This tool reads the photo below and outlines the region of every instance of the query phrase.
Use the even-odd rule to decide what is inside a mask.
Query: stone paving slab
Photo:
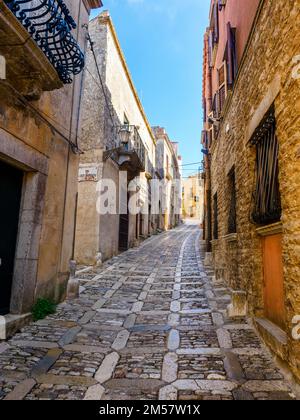
[[[224,284],[213,283],[213,272],[210,267],[204,268],[204,254],[198,226],[184,225],[176,229],[148,239],[138,248],[134,248],[106,262],[101,268],[87,269],[83,267],[78,276],[80,287],[80,298],[60,304],[56,313],[43,320],[25,327],[12,339],[5,343],[0,343],[0,399],[55,400],[191,400],[286,400],[295,399],[290,386],[246,319],[231,320],[226,317],[226,307],[229,301],[229,292]]]

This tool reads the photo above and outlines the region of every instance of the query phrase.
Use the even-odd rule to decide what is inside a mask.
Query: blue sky
[[[180,143],[180,151],[185,164],[202,161],[200,140],[202,125],[202,102],[201,98],[202,80],[202,58],[203,36],[208,20],[208,14],[210,0],[103,0],[104,5],[102,9],[93,12],[92,18],[101,10],[109,10],[111,15],[134,82],[151,125],[159,125],[166,128],[171,139]],[[185,176],[191,174],[196,167],[185,168]]]

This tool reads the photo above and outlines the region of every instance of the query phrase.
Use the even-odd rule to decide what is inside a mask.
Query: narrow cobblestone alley
[[[62,399],[143,400],[272,399],[295,399],[290,387],[274,364],[270,355],[262,346],[253,329],[245,320],[233,321],[226,318],[225,310],[230,300],[227,290],[220,284],[214,287],[211,280],[212,271],[204,269],[199,230],[196,225],[184,225],[177,229],[148,239],[142,245],[115,258],[99,269],[81,274],[81,294],[78,300],[66,302],[58,306],[56,314],[24,328],[8,342],[0,344],[0,399]]]

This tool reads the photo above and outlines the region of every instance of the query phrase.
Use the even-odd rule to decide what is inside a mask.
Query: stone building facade
[[[56,4],[57,9],[48,9],[48,5],[33,1],[23,2],[6,0],[0,4],[0,54],[6,65],[6,78],[0,81],[0,191],[1,195],[0,226],[1,235],[0,240],[0,314],[5,316],[1,321],[1,339],[5,338],[26,321],[34,303],[39,298],[50,298],[60,302],[65,296],[69,275],[69,263],[73,256],[75,209],[79,155],[78,135],[80,127],[81,88],[83,75],[86,30],[83,26],[88,24],[90,9],[102,5],[100,0],[79,0]],[[39,25],[39,39],[34,29],[46,16],[56,22],[68,22],[64,33],[56,25],[50,34],[43,25]],[[45,41],[46,37],[54,49],[50,52]],[[24,17],[20,12],[27,8]],[[36,6],[34,13],[31,9]]]
[[[300,22],[300,1],[269,0],[253,1],[244,1],[242,8],[239,1],[229,0],[222,2],[212,1],[210,26],[204,40],[204,62],[203,99],[205,119],[202,141],[206,149],[205,164],[206,169],[205,178],[206,203],[205,220],[205,237],[207,241],[207,264],[211,254],[217,281],[225,281],[233,290],[232,304],[228,309],[230,316],[250,315],[264,340],[281,362],[290,368],[296,378],[300,379],[300,344],[299,339],[300,281],[300,197],[299,193],[300,179],[299,145],[300,121],[300,83],[299,70],[300,38],[298,29]]]
[[[180,223],[181,215],[181,192],[182,179],[180,169],[180,164],[181,158],[178,153],[178,143],[171,141],[165,128],[157,126],[152,129],[156,139],[156,164],[155,168],[157,175],[157,179],[160,180],[162,187],[162,193],[160,194],[159,213],[156,218],[156,226],[158,229],[167,230],[174,228]]]
[[[79,180],[79,190],[77,211],[75,256],[78,264],[94,264],[108,259],[122,251],[138,244],[140,240],[149,236],[154,228],[151,212],[151,191],[150,184],[155,175],[155,155],[156,141],[136,91],[111,18],[108,12],[104,12],[90,22],[89,32],[94,52],[90,51],[87,57],[87,66],[83,96],[82,130],[80,147],[83,151],[80,161]],[[117,192],[113,208],[105,214],[99,211],[97,204],[102,200],[105,189],[101,184],[105,179],[115,187]],[[136,202],[135,212],[128,212],[128,202]],[[125,173],[127,180],[122,180]]]
[[[199,221],[200,225],[204,224],[203,223],[204,215],[204,204],[203,200],[204,196],[204,182],[202,174],[198,173],[199,174],[189,176],[183,180],[182,185],[182,212],[183,218],[192,218]]]

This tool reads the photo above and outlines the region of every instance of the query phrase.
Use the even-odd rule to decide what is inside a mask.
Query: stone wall
[[[250,314],[254,316],[262,316],[264,307],[263,298],[263,280],[261,240],[257,234],[255,225],[250,223],[252,193],[254,188],[255,150],[248,144],[252,134],[274,101],[277,124],[277,134],[280,147],[279,163],[280,167],[280,187],[282,203],[284,279],[286,316],[285,327],[288,338],[288,348],[286,359],[296,376],[300,377],[299,360],[300,342],[292,339],[292,318],[300,314],[300,197],[299,193],[300,179],[299,145],[300,127],[300,80],[293,78],[293,58],[300,53],[300,38],[299,34],[300,16],[300,1],[271,0],[264,2],[242,62],[232,95],[228,98],[220,133],[212,148],[212,197],[216,191],[218,196],[219,240],[214,248],[216,269],[224,265],[226,271],[224,275],[230,285],[247,292]],[[236,271],[232,274],[231,253],[227,238],[228,213],[230,196],[227,192],[227,176],[234,164],[236,172],[237,213],[237,236],[236,257],[238,264]],[[237,277],[232,281],[231,276]]]
[[[58,301],[64,298],[69,272],[69,262],[72,257],[75,217],[75,207],[77,188],[78,157],[70,147],[68,141],[76,144],[80,127],[80,117],[81,84],[83,73],[75,77],[73,83],[51,92],[44,92],[39,99],[28,102],[7,84],[2,83],[0,89],[0,158],[24,170],[24,183],[13,287],[11,309],[12,313],[22,313],[30,311],[35,300],[39,297],[53,298]],[[78,25],[73,34],[85,51],[85,31],[82,26],[88,23],[88,12],[82,1],[65,1]]]
[[[99,195],[96,183],[102,179],[108,179],[114,182],[117,189],[117,211],[120,205],[118,198],[119,176],[119,167],[109,158],[103,160],[103,152],[120,147],[119,140],[116,136],[118,132],[118,127],[124,124],[126,118],[130,125],[138,127],[140,136],[146,148],[151,163],[155,166],[155,142],[148,122],[134,87],[114,28],[108,12],[104,12],[90,22],[89,31],[93,44],[98,67],[96,66],[95,59],[91,51],[87,55],[85,78],[83,93],[82,130],[80,146],[83,151],[80,161],[80,168],[98,168],[96,179],[79,181],[79,194],[76,230],[76,247],[75,258],[81,264],[95,264],[97,254],[102,253],[102,260],[106,260],[117,254],[119,250],[119,214],[101,215],[97,213],[96,206]],[[130,247],[137,243],[136,233],[136,216],[132,215],[129,219],[129,234],[128,241]],[[147,178],[143,172],[138,179],[142,190],[148,192]],[[144,216],[143,231],[144,236],[148,236],[148,216]]]

